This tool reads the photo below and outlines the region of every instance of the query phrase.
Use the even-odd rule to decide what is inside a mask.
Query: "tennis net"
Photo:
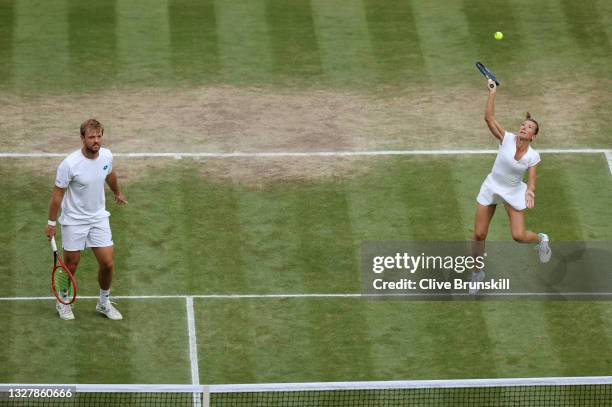
[[[15,406],[185,406],[193,407],[232,406],[284,407],[289,406],[335,407],[388,406],[600,406],[612,406],[612,376],[600,377],[576,377],[508,379],[450,380],[301,383],[215,385],[192,386],[188,385],[60,385],[6,384],[0,385],[0,405]],[[70,390],[70,397],[55,397],[48,392],[52,389]],[[40,389],[39,394],[23,394],[33,389]]]

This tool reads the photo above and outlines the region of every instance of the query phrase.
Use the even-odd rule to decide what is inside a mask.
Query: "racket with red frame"
[[[55,237],[51,238],[51,245],[53,253],[54,261],[52,276],[52,289],[59,302],[66,305],[71,304],[75,301],[77,292],[76,285],[73,275],[66,266],[58,253]]]

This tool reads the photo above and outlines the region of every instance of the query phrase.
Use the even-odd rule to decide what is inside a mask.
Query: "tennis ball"
[[[502,40],[503,38],[503,33],[499,31],[497,32],[495,32],[494,37],[497,40]]]

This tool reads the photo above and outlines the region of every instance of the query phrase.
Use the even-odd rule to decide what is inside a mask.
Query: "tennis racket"
[[[500,86],[500,83],[496,78],[495,74],[489,70],[488,69],[485,65],[480,62],[476,62],[476,66],[483,76],[494,81],[497,86]],[[488,85],[492,88],[493,88],[493,84]]]
[[[55,238],[54,236],[51,240],[51,245],[53,253],[54,261],[52,276],[52,289],[59,302],[67,305],[73,303],[76,298],[76,286],[74,278],[72,274],[66,266],[58,254]]]

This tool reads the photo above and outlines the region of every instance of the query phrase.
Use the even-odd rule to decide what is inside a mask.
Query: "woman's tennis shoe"
[[[549,242],[549,238],[547,234],[543,233],[539,233],[538,235],[540,239],[538,247],[539,256],[541,264],[542,263],[547,263],[550,259],[552,254],[552,250],[550,249]]]
[[[98,302],[96,306],[96,310],[100,313],[104,315],[108,318],[112,320],[122,320],[122,316],[120,312],[115,308],[111,302],[104,303]]]
[[[56,301],[56,309],[59,315],[60,319],[65,320],[74,320],[75,318],[74,314],[73,313],[71,305],[67,305],[59,302],[60,301]]]
[[[480,290],[477,283],[482,282],[485,278],[485,273],[484,269],[482,269],[478,272],[476,272],[472,271],[470,282],[473,283],[469,285],[469,295],[477,295]]]

